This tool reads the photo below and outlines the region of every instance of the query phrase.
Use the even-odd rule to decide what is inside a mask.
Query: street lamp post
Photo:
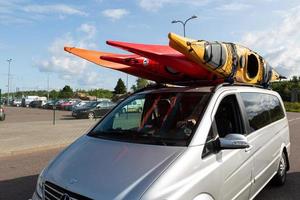
[[[47,75],[47,100],[49,100],[49,72]]]
[[[9,100],[10,86],[10,65],[12,61],[12,59],[9,59],[7,60],[8,64],[8,86],[7,101],[7,105],[9,105]]]
[[[184,38],[186,36],[186,32],[185,28],[186,24],[189,20],[197,18],[197,17],[198,16],[194,15],[184,21],[178,20],[173,20],[172,23],[181,23],[183,26],[184,34]]]

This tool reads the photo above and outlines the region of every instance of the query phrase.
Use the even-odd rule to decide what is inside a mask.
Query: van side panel
[[[254,91],[254,92],[241,93],[241,94],[248,117],[249,121],[249,131],[250,133],[247,137],[249,143],[253,144],[254,158],[254,165],[252,173],[252,184],[250,197],[253,198],[268,182],[277,172],[282,151],[282,147],[285,142],[283,138],[289,135],[288,125],[286,115],[282,106],[281,98],[277,95],[268,91],[266,93]]]

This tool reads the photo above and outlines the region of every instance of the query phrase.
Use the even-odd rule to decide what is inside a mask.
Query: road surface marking
[[[299,116],[298,118],[296,118],[288,120],[288,122],[293,122],[291,121],[299,120],[300,118]]]

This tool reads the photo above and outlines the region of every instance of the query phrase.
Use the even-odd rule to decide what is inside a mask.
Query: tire
[[[286,176],[288,164],[287,158],[285,153],[283,152],[281,157],[277,172],[275,176],[274,176],[272,180],[272,184],[276,186],[281,186],[285,184],[286,180]]]
[[[92,120],[93,119],[95,118],[95,114],[93,112],[89,112],[91,113],[88,113],[88,119]]]

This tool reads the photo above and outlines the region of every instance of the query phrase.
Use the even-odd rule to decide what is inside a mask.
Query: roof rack
[[[213,88],[213,92],[214,92],[221,88],[221,87],[236,86],[241,86],[254,87],[263,89],[267,89],[270,90],[270,87],[269,86],[265,87],[261,85],[250,84],[244,83],[240,83],[234,82],[236,83],[229,83],[225,82],[217,85]]]
[[[172,82],[162,83],[156,82],[152,84],[150,84],[145,87],[135,91],[134,93],[136,93],[148,90],[155,89],[165,88],[176,87],[193,87],[210,86],[215,86],[219,85],[220,81],[221,80],[215,79],[217,80],[200,80],[182,81]]]
[[[259,85],[252,84],[233,82],[235,83],[230,83],[226,82],[218,84],[217,83],[216,81],[203,81],[199,80],[201,81],[191,81],[183,82],[177,83],[179,82],[173,83],[157,83],[150,84],[145,87],[135,91],[134,93],[137,93],[148,90],[164,88],[177,87],[192,87],[212,86],[212,92],[214,92],[221,88],[221,87],[238,86],[242,86],[253,87],[258,88],[271,90],[270,86],[266,87]]]
[[[152,83],[154,84],[150,84],[143,88],[139,89],[134,92],[133,93],[133,94],[148,90],[154,89],[165,88],[169,86],[167,84],[159,83]]]

